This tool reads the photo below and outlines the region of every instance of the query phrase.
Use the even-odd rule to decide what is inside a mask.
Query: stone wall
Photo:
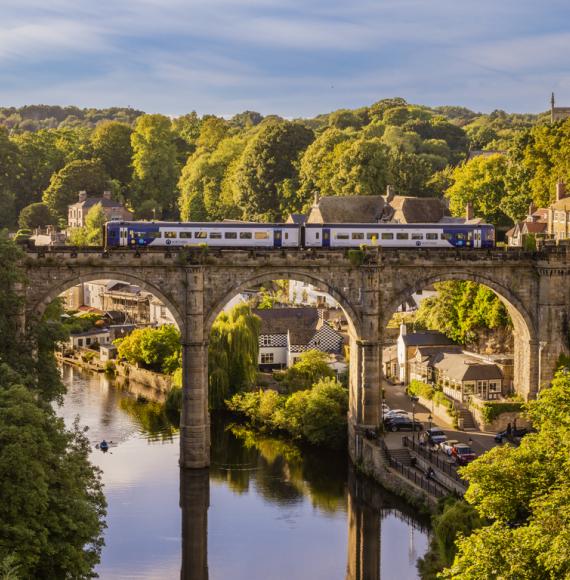
[[[116,363],[115,367],[117,375],[126,379],[155,390],[165,394],[169,392],[172,388],[172,376],[161,374],[134,366],[127,363],[122,362],[120,363]]]

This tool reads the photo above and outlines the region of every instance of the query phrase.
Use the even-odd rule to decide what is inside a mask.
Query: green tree
[[[426,159],[416,154],[399,151],[400,152],[392,152],[390,156],[390,168],[391,184],[400,195],[419,196],[425,195],[431,193],[428,188],[428,182],[433,172],[431,165]]]
[[[175,210],[177,195],[177,184],[180,172],[177,160],[177,152],[170,120],[166,117],[161,115],[143,115],[137,119],[131,139],[133,151],[133,168],[134,172],[133,187],[133,205],[138,211],[145,202],[148,207],[152,206],[156,218],[172,216]]]
[[[44,227],[48,225],[56,225],[57,220],[45,203],[32,203],[21,210],[18,221],[20,227],[23,228],[34,229],[40,227]]]
[[[15,144],[9,139],[8,132],[4,127],[0,127],[0,228],[5,227],[11,227],[15,224],[16,218],[16,204],[14,192],[14,188],[17,172],[18,150]]]
[[[302,353],[295,362],[283,375],[283,383],[287,386],[290,391],[307,389],[321,379],[333,377],[335,372],[329,367],[329,357],[326,353],[316,350],[309,350]]]
[[[93,132],[91,139],[93,150],[93,155],[101,161],[104,169],[110,177],[125,186],[130,183],[132,176],[132,162],[133,150],[131,144],[132,129],[128,124],[115,121],[106,121],[99,124]]]
[[[247,146],[236,169],[235,177],[238,193],[238,204],[242,209],[245,219],[267,221],[280,221],[284,212],[295,211],[300,207],[300,200],[283,196],[284,191],[295,192],[298,179],[298,163],[301,154],[313,140],[313,132],[298,123],[269,121],[263,124],[253,139]],[[295,184],[291,187],[284,188],[285,184],[291,181]]]
[[[123,359],[132,364],[141,365],[153,371],[171,374],[180,366],[181,348],[179,330],[172,325],[164,325],[157,328],[150,327],[137,329],[126,337],[115,341],[117,348],[118,357]]]
[[[452,214],[458,216],[464,215],[467,203],[473,204],[475,215],[484,218],[488,223],[499,224],[509,223],[502,204],[503,199],[507,193],[507,174],[508,164],[507,159],[504,155],[496,154],[488,157],[480,156],[474,158],[465,164],[456,168],[453,173],[453,185],[446,191],[446,196],[449,200]]]
[[[570,377],[565,370],[556,375],[550,388],[542,389],[537,400],[527,403],[527,412],[538,432],[524,437],[519,447],[504,446],[494,448],[463,469],[461,474],[470,482],[465,498],[489,524],[482,527],[469,536],[458,540],[458,550],[453,564],[445,570],[442,577],[457,580],[467,577],[477,580],[493,577],[515,579],[568,578],[570,573]]]
[[[75,203],[79,192],[84,191],[92,195],[100,195],[109,188],[109,177],[99,160],[93,160],[87,161],[80,160],[70,162],[58,172],[52,176],[49,187],[45,191],[43,195],[43,201],[58,218],[67,219],[68,205]]]

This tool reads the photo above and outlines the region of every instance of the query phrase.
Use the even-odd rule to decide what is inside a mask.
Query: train
[[[363,246],[405,248],[492,248],[495,244],[495,228],[488,224],[429,223],[423,224],[375,223],[363,224],[326,224],[306,223],[301,225],[292,223],[209,222],[116,221],[110,221],[104,225],[104,244],[106,249],[121,248],[136,249],[162,247],[166,248],[206,246],[224,248],[356,248]]]

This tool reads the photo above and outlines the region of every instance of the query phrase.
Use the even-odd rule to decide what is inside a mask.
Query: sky
[[[246,110],[289,117],[309,117],[341,108],[357,108],[387,97],[401,96],[410,102],[431,105],[459,105],[483,112],[501,109],[513,112],[538,112],[548,109],[551,91],[556,93],[559,106],[570,105],[570,2],[564,0],[257,0],[0,0],[0,107],[42,103],[88,107],[129,106],[149,112],[177,115],[192,111],[228,116]]]

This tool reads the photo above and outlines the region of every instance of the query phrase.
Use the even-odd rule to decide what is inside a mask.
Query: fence
[[[437,455],[437,453],[426,449],[414,441],[409,439],[406,435],[402,439],[403,445],[410,448],[420,456],[436,466],[439,469],[462,486],[466,488],[467,484],[459,475],[452,464],[446,461]]]
[[[389,456],[390,466],[416,485],[424,490],[431,495],[438,498],[448,496],[449,492],[433,482],[426,479],[424,475],[409,467],[402,464],[390,456]]]

